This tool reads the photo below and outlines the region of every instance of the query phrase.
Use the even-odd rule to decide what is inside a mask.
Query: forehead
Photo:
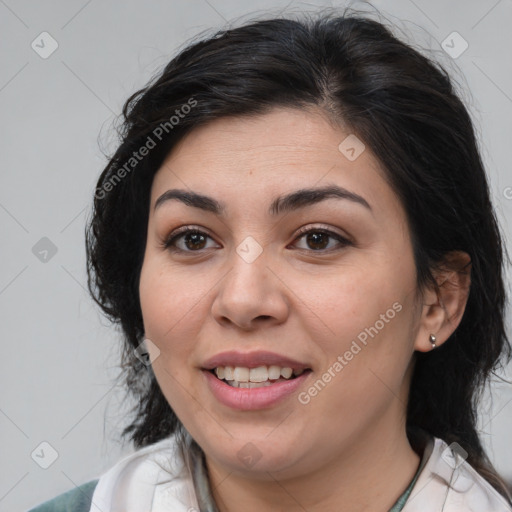
[[[232,155],[243,157],[246,164],[277,157],[276,165],[301,162],[305,155],[313,161],[323,162],[328,154],[337,158],[341,157],[338,147],[349,133],[331,125],[321,113],[292,109],[276,108],[268,113],[251,116],[220,118],[192,130],[173,150],[167,159],[175,163],[184,161],[188,163],[209,161],[213,155],[215,162],[226,165],[230,168],[236,166]]]
[[[220,118],[193,130],[172,150],[154,177],[151,200],[153,205],[158,196],[170,188],[189,189],[196,192],[216,197],[224,203],[243,202],[249,199],[259,202],[262,208],[266,208],[272,197],[302,188],[335,183],[363,197],[379,209],[379,205],[400,209],[397,198],[383,177],[383,172],[376,158],[348,130],[333,126],[321,113],[291,109],[275,109],[268,113],[256,116],[232,117]],[[346,139],[360,154],[354,159],[348,159],[354,153],[346,153]]]

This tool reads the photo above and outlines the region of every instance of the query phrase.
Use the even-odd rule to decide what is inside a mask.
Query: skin
[[[421,458],[411,448],[405,433],[405,410],[415,351],[430,351],[429,333],[435,333],[439,347],[457,327],[465,307],[469,285],[467,274],[447,270],[437,275],[441,291],[418,290],[410,235],[406,215],[398,198],[387,183],[379,164],[368,148],[354,161],[349,161],[337,148],[350,132],[332,124],[320,112],[278,108],[257,117],[221,118],[191,132],[171,153],[156,174],[152,187],[146,251],[140,279],[140,296],[146,337],[161,351],[153,362],[154,373],[168,402],[205,453],[214,498],[221,512],[243,510],[330,511],[338,510],[387,512],[413,478]],[[345,353],[363,329],[373,326],[396,302],[403,307],[306,406],[294,395],[269,409],[238,412],[219,403],[207,387],[201,368],[207,358],[228,350],[269,350],[305,362],[313,370],[299,392],[305,391]],[[275,218],[266,213],[273,197],[307,187],[318,187],[336,184],[364,197],[372,211],[355,202],[333,198]],[[153,209],[157,198],[172,187],[204,194],[227,204],[224,218],[173,200]],[[173,252],[163,246],[166,238],[180,226],[191,225],[209,235],[198,247],[183,237],[174,244],[185,252]],[[296,233],[301,226],[323,227],[352,241],[342,246],[333,238],[322,239],[322,250]],[[252,236],[264,251],[249,264],[235,250],[247,236]],[[249,468],[236,455],[249,441],[262,457]],[[452,254],[452,267],[468,263],[467,254]]]

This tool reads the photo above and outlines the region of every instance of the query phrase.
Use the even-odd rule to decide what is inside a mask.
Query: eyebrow
[[[353,203],[361,205],[372,212],[372,208],[364,198],[357,194],[336,185],[329,185],[321,188],[310,188],[300,189],[291,193],[277,197],[272,202],[268,210],[269,215],[274,216],[303,208],[331,198],[337,198],[352,201]],[[208,196],[189,191],[177,189],[170,189],[164,193],[156,200],[154,208],[155,210],[166,202],[173,200],[180,201],[186,205],[204,210],[219,215],[224,215],[226,208],[224,204]]]

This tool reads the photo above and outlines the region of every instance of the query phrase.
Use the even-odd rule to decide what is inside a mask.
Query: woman
[[[503,247],[471,121],[443,68],[398,40],[382,24],[352,13],[299,20],[271,19],[224,31],[182,50],[153,82],[126,101],[121,144],[98,181],[87,238],[89,287],[97,303],[124,331],[128,389],[139,399],[133,420],[125,431],[139,449],[99,478],[34,510],[146,511],[324,510],[379,511],[512,511],[509,493],[485,454],[476,429],[476,400],[492,372],[511,357],[504,327]]]

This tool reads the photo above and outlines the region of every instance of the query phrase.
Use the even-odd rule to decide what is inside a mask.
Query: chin
[[[224,443],[215,442],[202,444],[206,457],[211,459],[231,472],[247,475],[250,474],[252,478],[256,478],[264,480],[271,480],[269,473],[279,473],[288,474],[291,467],[295,467],[301,457],[297,450],[297,443],[291,441],[290,437],[286,443],[272,441],[264,435],[259,437],[237,436],[233,439],[229,438]]]

